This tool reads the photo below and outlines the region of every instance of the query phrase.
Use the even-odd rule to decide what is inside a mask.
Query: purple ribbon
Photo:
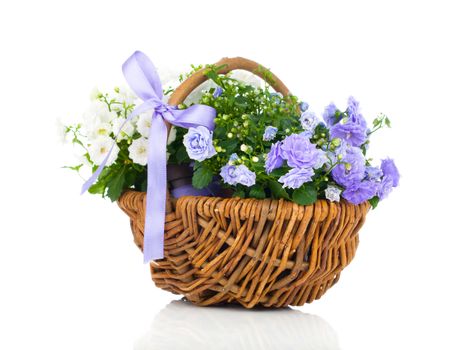
[[[144,102],[134,109],[115,135],[115,140],[126,123],[138,115],[149,110],[153,110],[153,114],[149,137],[147,190],[146,211],[144,231],[144,263],[148,262],[154,259],[164,258],[164,232],[167,182],[166,173],[166,150],[167,132],[166,121],[173,125],[185,128],[204,126],[210,130],[214,130],[214,119],[217,111],[213,108],[205,105],[194,105],[184,110],[180,110],[163,102],[163,92],[161,82],[155,67],[149,58],[143,52],[137,51],[122,65],[123,73],[130,87]],[[81,193],[85,193],[97,179],[104,167],[113,149],[115,142],[105,158],[96,171],[83,185]]]

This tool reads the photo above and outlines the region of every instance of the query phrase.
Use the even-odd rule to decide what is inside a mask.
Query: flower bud
[[[340,146],[341,143],[341,139],[339,138],[335,138],[330,142],[336,147]]]
[[[243,144],[240,146],[240,150],[243,152],[247,152],[249,148],[247,145]]]
[[[233,138],[233,134],[232,133],[228,133],[227,136],[229,138]]]
[[[258,162],[259,160],[259,158],[255,156],[253,157],[252,158],[253,163],[254,162]]]

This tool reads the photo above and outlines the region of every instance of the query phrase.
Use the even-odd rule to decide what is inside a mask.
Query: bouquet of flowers
[[[197,189],[207,189],[200,194],[236,196],[243,198],[283,198],[301,205],[310,205],[320,198],[338,202],[341,197],[354,205],[368,200],[373,208],[398,185],[399,175],[393,159],[384,159],[378,166],[366,155],[373,133],[386,126],[390,128],[390,120],[382,114],[375,118],[370,129],[360,111],[359,104],[353,97],[349,97],[346,109],[339,109],[332,103],[327,106],[320,119],[307,103],[299,101],[296,96],[286,96],[273,92],[268,84],[260,85],[260,81],[244,81],[230,74],[218,74],[218,67],[208,66],[205,74],[211,79],[190,98],[189,104],[180,104],[177,109],[184,109],[195,104],[211,106],[216,110],[215,127],[212,132],[203,126],[185,128],[173,127],[169,135],[167,151],[169,164],[183,165],[193,168],[192,186]],[[94,92],[91,107],[80,123],[64,127],[64,131],[72,143],[81,149],[80,163],[66,168],[80,172],[84,166],[95,171],[111,150],[105,166],[96,183],[89,188],[88,192],[116,200],[126,188],[146,192],[147,182],[147,158],[149,150],[148,140],[152,119],[152,112],[142,113],[124,124],[128,116],[142,102],[126,88],[115,88],[113,93]],[[193,66],[192,72],[179,76],[179,83],[203,66]],[[169,87],[163,92],[168,97],[173,89]]]

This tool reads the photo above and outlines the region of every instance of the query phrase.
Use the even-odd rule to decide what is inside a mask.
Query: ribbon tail
[[[164,234],[167,184],[166,165],[166,149],[167,129],[163,119],[160,115],[156,115],[153,119],[150,131],[148,157],[147,168],[148,166],[146,208],[144,231],[144,264],[155,259],[159,259],[164,257]]]

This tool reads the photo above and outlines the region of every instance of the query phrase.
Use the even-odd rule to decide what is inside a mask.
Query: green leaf
[[[387,126],[387,127],[391,128],[391,122],[389,118],[387,117],[385,117],[385,123]]]
[[[72,166],[64,166],[61,168],[68,169],[79,172],[80,168],[84,165],[82,164],[78,164],[80,165]]]
[[[233,194],[232,197],[237,197],[244,198],[245,196],[245,191],[242,189],[236,189]]]
[[[249,196],[253,198],[262,199],[264,199],[266,196],[265,192],[262,186],[257,184],[250,188]]]
[[[290,169],[291,168],[286,167],[282,167],[280,168],[274,169],[270,174],[271,176],[280,177],[286,174]]]
[[[98,181],[98,182],[92,185],[88,190],[89,193],[94,194],[103,194],[106,187],[104,182]]]
[[[204,188],[209,185],[209,184],[212,180],[213,176],[213,172],[208,168],[206,166],[202,166],[204,165],[200,163],[199,164],[195,170],[193,175],[192,182],[193,187],[200,189]]]
[[[378,196],[375,196],[370,199],[369,198],[369,203],[370,203],[373,209],[375,209],[377,206],[380,200]]]
[[[302,186],[294,191],[292,197],[293,201],[298,204],[303,205],[309,205],[315,203],[317,199],[317,191],[314,186],[310,185],[302,185]]]
[[[107,185],[108,189],[107,191],[107,195],[110,199],[110,200],[114,202],[115,201],[119,198],[124,188],[125,178],[126,168],[122,168],[116,175],[111,178]]]
[[[177,164],[181,164],[187,161],[189,158],[187,151],[186,151],[185,147],[179,147],[175,155],[177,163]]]
[[[268,183],[270,189],[274,198],[283,198],[289,200],[291,199],[286,191],[279,182],[272,180],[271,179]]]

